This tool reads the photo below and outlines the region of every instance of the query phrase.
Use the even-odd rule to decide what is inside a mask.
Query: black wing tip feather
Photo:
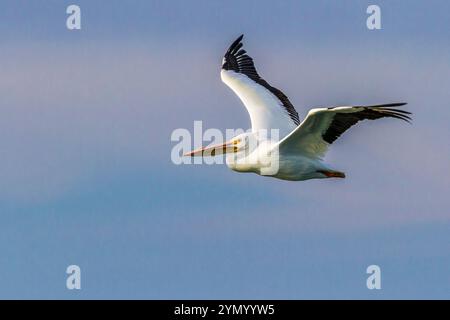
[[[244,35],[245,34],[241,34],[237,39],[233,41],[233,42],[228,49],[225,56],[229,55],[230,54],[236,53],[237,49],[236,48],[240,45],[241,48],[242,46],[242,42]]]
[[[371,112],[379,115],[379,117],[371,118],[366,118],[372,120],[384,117],[392,117],[401,119],[409,122],[413,121],[409,115],[412,115],[412,113],[408,111],[401,109],[396,108],[409,104],[406,102],[398,102],[396,103],[381,104],[373,105],[359,105],[354,107],[360,108],[364,108],[359,112],[367,112],[365,113]],[[330,107],[329,110],[335,109],[339,107]]]
[[[406,102],[398,102],[394,103],[382,104],[367,106],[368,107],[376,108],[383,107],[398,107],[403,106],[409,104]]]
[[[245,34],[241,34],[230,46],[226,52],[224,56],[224,61],[222,65],[222,70],[230,70],[247,75],[248,76],[255,81],[260,78],[258,74],[254,65],[253,60],[249,55],[248,57],[246,50],[242,49],[243,45],[242,40]]]
[[[328,129],[322,134],[322,138],[328,143],[331,144],[353,125],[362,120],[374,120],[387,117],[399,119],[411,123],[412,119],[410,116],[413,113],[400,109],[394,109],[397,107],[406,105],[406,103],[393,103],[389,104],[368,106],[356,106],[362,110],[352,113],[338,113],[333,116],[333,119]]]
[[[395,103],[376,105],[364,107],[366,109],[373,110],[379,113],[383,116],[380,117],[390,117],[400,119],[405,121],[411,124],[412,118],[409,116],[413,114],[412,113],[408,111],[401,109],[397,109],[397,108],[408,104],[405,102],[398,102],[400,103]]]

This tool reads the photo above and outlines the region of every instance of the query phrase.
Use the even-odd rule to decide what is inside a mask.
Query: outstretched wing
[[[252,130],[256,131],[262,129],[280,129],[280,138],[285,136],[297,127],[300,122],[298,115],[294,107],[286,96],[279,90],[271,86],[263,79],[258,74],[254,65],[253,60],[242,47],[243,34],[239,38],[234,41],[226,53],[223,59],[221,74],[222,81],[232,89],[242,101],[249,113],[251,118]]]
[[[348,129],[359,121],[366,120],[373,120],[387,117],[400,119],[408,122],[412,119],[408,116],[412,113],[399,109],[394,109],[407,103],[394,103],[390,104],[367,106],[348,106],[325,108],[319,108],[310,110],[307,116],[301,124],[290,134],[280,141],[279,146],[280,153],[289,154],[289,153],[300,154],[313,158],[321,159],[324,156],[329,146]]]

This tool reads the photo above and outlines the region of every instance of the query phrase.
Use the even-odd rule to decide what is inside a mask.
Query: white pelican
[[[394,109],[407,103],[396,103],[368,106],[342,106],[311,109],[305,119],[301,123],[298,114],[286,95],[270,85],[258,75],[252,59],[242,47],[243,34],[232,43],[222,60],[221,79],[241,100],[249,113],[251,121],[251,131],[237,136],[223,144],[210,146],[187,153],[186,156],[213,156],[225,153],[227,165],[233,170],[240,172],[252,172],[262,175],[266,175],[285,180],[297,181],[321,178],[345,178],[345,173],[329,168],[322,160],[328,148],[342,133],[361,120],[373,120],[387,117],[400,119],[409,122],[411,113],[400,109]],[[278,133],[278,137],[273,137],[273,132]]]

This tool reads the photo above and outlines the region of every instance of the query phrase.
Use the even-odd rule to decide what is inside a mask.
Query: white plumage
[[[288,114],[284,109],[279,99],[272,93],[264,87],[247,77],[246,75],[229,70],[222,70],[221,75],[222,81],[231,88],[242,101],[250,115],[252,130],[257,131],[263,129],[269,130],[273,128],[276,128],[280,130],[280,135],[285,136],[291,132],[296,128],[296,124],[291,120]]]
[[[189,153],[190,156],[211,156],[227,153],[227,164],[231,169],[241,172],[252,172],[281,179],[297,181],[318,178],[345,177],[344,173],[332,169],[323,163],[323,159],[330,145],[344,132],[353,125],[362,120],[372,120],[387,117],[410,121],[409,112],[396,108],[407,103],[397,103],[369,106],[346,106],[312,109],[301,123],[294,107],[286,96],[279,90],[269,85],[257,72],[252,59],[242,48],[243,34],[230,46],[223,59],[221,74],[222,81],[233,90],[243,103],[249,113],[252,127],[251,132],[242,134],[221,145],[211,146]]]

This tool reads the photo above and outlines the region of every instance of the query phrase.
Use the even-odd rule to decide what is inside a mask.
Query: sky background
[[[41,1],[9,0],[0,2],[0,298],[87,299],[97,298],[180,299],[337,299],[450,298],[450,145],[447,141],[450,134],[450,29],[448,23],[449,1],[266,1]],[[221,58],[231,42],[243,32],[245,46],[263,77],[288,95],[302,118],[311,107],[406,101],[415,118],[412,125],[390,119],[363,123],[343,135],[332,147],[325,160],[348,175],[346,179],[289,182],[248,174],[236,174],[223,165],[174,165],[170,160],[172,131],[178,128],[193,129],[194,120],[202,120],[205,128],[248,128],[250,120],[239,99],[219,80]],[[66,6],[76,3],[82,9],[82,31],[66,30]],[[82,290],[67,291],[65,268],[74,263],[82,269]],[[382,290],[366,289],[366,267],[374,263],[382,267]],[[382,13],[382,30],[370,31],[366,28],[367,6],[378,3]]]

